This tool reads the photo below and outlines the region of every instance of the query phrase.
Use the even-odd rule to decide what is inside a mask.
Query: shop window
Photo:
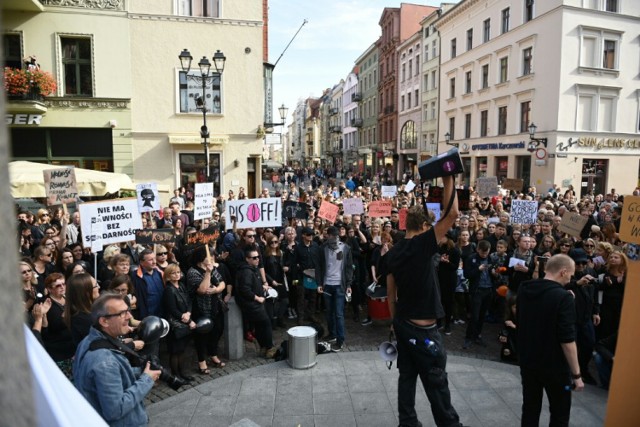
[[[478,157],[476,163],[477,167],[477,171],[476,178],[485,177],[487,176],[487,157]]]
[[[502,182],[507,177],[508,173],[508,157],[505,156],[495,157],[495,168],[496,166],[495,176],[498,178],[498,182]]]
[[[23,62],[22,63],[21,35],[17,33],[4,33],[3,36],[3,62],[4,66],[12,68],[21,69]]]
[[[199,70],[189,71],[188,74],[182,71],[179,72],[179,87],[180,113],[201,113],[203,107],[206,108],[207,113],[222,114],[221,74],[216,73],[211,73],[205,84],[205,97],[204,102],[202,96],[202,88],[201,75]]]
[[[178,6],[177,14],[181,16],[208,17],[220,17],[220,7],[219,0],[178,0],[177,6]]]
[[[60,41],[62,56],[62,64],[64,76],[64,92],[65,96],[93,96],[92,61],[92,47],[90,38],[70,37],[61,37]]]
[[[195,183],[201,183],[206,182],[206,165],[204,153],[199,154],[193,153],[179,153],[180,180],[180,185],[193,190]],[[221,165],[219,153],[210,153],[209,160],[209,172],[210,182],[214,182],[214,193],[216,196],[220,195],[221,183]]]

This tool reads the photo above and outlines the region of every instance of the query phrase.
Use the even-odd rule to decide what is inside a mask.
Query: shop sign
[[[525,149],[525,142],[521,141],[517,143],[498,143],[480,144],[476,144],[471,146],[472,151],[489,150],[515,149]]]
[[[8,125],[40,125],[43,117],[41,114],[5,114],[5,123]]]
[[[603,149],[640,149],[640,138],[612,138],[580,137],[576,139],[570,138],[565,142],[558,143],[556,149],[557,152],[563,151],[566,152],[573,146],[577,146],[583,148],[592,148],[597,151]]]

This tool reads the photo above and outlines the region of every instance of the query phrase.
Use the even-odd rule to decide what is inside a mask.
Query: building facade
[[[446,13],[434,24],[440,34],[442,47],[441,57],[439,150],[446,150],[445,133],[449,134],[451,142],[459,144],[466,171],[463,180],[470,185],[480,176],[519,178],[543,192],[555,184],[565,188],[572,184],[578,194],[603,193],[614,187],[621,193],[630,192],[637,184],[640,148],[638,133],[640,122],[640,98],[636,78],[640,64],[636,40],[640,31],[640,5],[635,2],[584,2],[580,0],[528,1],[510,5],[499,1],[464,0]],[[535,140],[530,139],[529,128],[532,123],[536,124]]]
[[[422,119],[421,110],[422,106],[421,95],[421,77],[422,31],[420,30],[399,45],[396,51],[398,60],[398,94],[397,103],[399,107],[398,116],[398,129],[396,150],[399,155],[397,164],[396,179],[401,178],[404,173],[410,173],[414,175],[417,171],[418,151],[419,153],[418,140],[421,133]]]
[[[345,78],[342,95],[342,136],[344,144],[343,155],[343,165],[346,170],[353,171],[358,169],[357,160],[358,158],[357,151],[359,144],[359,133],[358,131],[362,124],[359,118],[358,107],[361,100],[361,95],[359,87],[359,79],[357,73],[353,71]]]
[[[380,151],[377,146],[377,110],[378,60],[378,51],[374,42],[355,62],[356,67],[359,71],[359,84],[361,99],[359,106],[359,118],[362,124],[359,128],[358,165],[362,164],[363,171],[370,171],[375,172],[375,168],[377,164],[377,153]]]

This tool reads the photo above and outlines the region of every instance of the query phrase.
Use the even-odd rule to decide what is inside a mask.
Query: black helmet
[[[140,322],[138,329],[138,336],[146,343],[152,343],[157,341],[164,337],[168,334],[170,327],[167,321],[156,316],[148,316]]]

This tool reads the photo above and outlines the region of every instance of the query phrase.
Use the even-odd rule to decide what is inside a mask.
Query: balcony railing
[[[359,118],[353,118],[355,119],[351,119],[351,126],[354,127],[358,127],[358,128],[363,126],[363,119]]]
[[[393,105],[389,105],[384,108],[384,114],[390,114],[394,112],[395,110],[395,106]]]
[[[334,115],[338,114],[339,110],[337,107],[333,107],[329,109],[329,113],[330,115]]]
[[[351,101],[354,102],[361,102],[362,100],[362,94],[360,93],[353,93],[351,96]]]
[[[335,133],[341,133],[342,131],[342,129],[340,125],[335,125],[330,127],[330,132]]]

